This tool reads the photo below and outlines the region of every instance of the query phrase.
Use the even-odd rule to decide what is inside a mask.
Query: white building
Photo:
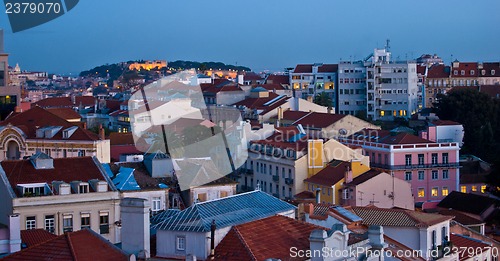
[[[359,115],[365,113],[367,108],[366,89],[366,69],[362,61],[340,61],[338,69],[338,95],[337,112],[341,114]]]
[[[299,64],[289,73],[290,81],[290,85],[295,92],[295,97],[297,97],[305,99],[312,98],[318,94],[325,92],[332,98],[332,108],[335,108],[336,94],[336,84],[338,65],[336,64],[330,64],[317,63],[313,64]]]

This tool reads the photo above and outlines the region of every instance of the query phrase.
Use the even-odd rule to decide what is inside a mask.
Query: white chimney
[[[244,75],[240,74],[238,76],[238,84],[243,85],[244,85]]]
[[[123,198],[120,204],[121,210],[121,226],[122,250],[129,254],[133,254],[139,258],[150,259],[150,229],[149,210],[149,206],[146,199],[134,198]]]
[[[10,253],[12,253],[17,252],[21,250],[21,246],[20,227],[20,218],[19,214],[12,214],[14,215],[9,215],[9,240],[10,238],[9,249]]]

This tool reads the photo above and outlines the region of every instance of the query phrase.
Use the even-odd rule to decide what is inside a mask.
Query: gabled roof
[[[290,260],[290,247],[296,247],[297,251],[310,249],[310,244],[309,239],[311,232],[318,229],[327,230],[326,228],[293,219],[288,217],[277,215],[266,218],[250,222],[232,227],[228,233],[215,249],[215,260],[222,260],[245,261],[250,260],[264,260],[268,258],[275,258],[283,260]],[[306,260],[310,258],[304,256],[303,258],[295,258],[292,260]]]
[[[468,213],[480,215],[486,210],[492,206],[494,206],[497,200],[488,197],[475,194],[467,193],[463,193],[455,191],[452,191],[449,195],[442,199],[438,206],[444,208],[450,208],[454,209]]]
[[[427,227],[441,223],[452,219],[454,216],[445,216],[443,215],[426,213],[415,211],[400,209],[385,209],[374,207],[349,207],[348,209],[363,219],[362,223],[366,225],[375,225],[397,227]]]
[[[273,84],[289,84],[289,76],[287,75],[280,75],[270,74],[266,79],[266,84],[272,83]]]
[[[350,186],[356,186],[365,182],[377,176],[382,173],[381,171],[373,169],[372,169],[367,172],[360,175],[354,178],[353,179],[352,181],[345,185]]]
[[[304,182],[307,182],[324,186],[330,187],[336,184],[344,178],[347,170],[350,166],[349,162],[335,160],[335,161],[328,163],[327,166],[320,171],[316,174],[304,180]]]
[[[181,212],[180,211],[179,209],[169,209],[162,211],[155,215],[150,218],[150,223],[151,225],[155,225],[177,214]]]
[[[64,234],[34,246],[25,249],[7,256],[2,259],[7,261],[22,260],[49,260],[53,261],[88,260],[111,261],[128,260],[128,255],[118,248],[96,233],[88,229],[84,229],[79,231]]]
[[[425,75],[426,70],[427,66],[423,65],[416,65],[417,73],[417,74],[424,75]]]
[[[195,204],[161,223],[158,227],[159,230],[200,232],[209,232],[213,220],[215,220],[218,229],[242,224],[263,218],[269,217],[281,213],[295,210],[295,206],[280,200],[269,194],[257,190],[249,192],[218,199]]]
[[[448,78],[450,75],[450,66],[446,66],[442,64],[436,64],[434,65],[433,65],[428,69],[427,76],[428,79],[441,78]]]
[[[46,98],[32,104],[32,106],[38,106],[44,108],[62,108],[64,107],[69,108],[73,107],[73,104],[70,97],[53,97],[49,98]]]
[[[337,72],[338,70],[338,64],[324,64],[318,67],[318,72],[323,73],[330,73]]]
[[[22,230],[20,231],[21,239],[22,244],[26,244],[26,247],[30,247],[52,239],[56,237],[58,237],[57,236],[49,232],[44,229],[33,229],[29,230]]]
[[[256,73],[252,72],[246,72],[244,75],[244,81],[258,81],[263,80],[262,76]]]
[[[456,78],[473,77],[477,77],[479,76],[478,69],[478,63],[476,62],[458,62],[458,67],[452,67],[451,70],[451,77]],[[464,75],[463,76],[461,72],[462,70],[464,71]],[[455,71],[457,71],[457,74],[455,74]],[[473,73],[470,72],[473,71]]]
[[[339,121],[347,116],[348,115],[340,114],[325,113],[315,112],[310,112],[310,113],[294,122],[292,123],[295,125],[301,124],[304,128],[325,128]]]
[[[72,123],[40,107],[36,106],[31,109],[8,118],[0,123],[0,126],[5,126],[9,124],[18,127],[24,131],[28,138],[33,139],[37,139],[36,133],[37,129],[50,126],[62,126],[62,129],[57,132],[52,138],[40,138],[39,139],[62,140],[74,140],[95,141],[100,139],[98,135],[80,127],[79,126],[69,138],[63,138],[63,130],[76,126]]]
[[[318,72],[321,73],[334,73],[338,71],[338,64],[318,64]],[[312,73],[312,69],[315,64],[297,64],[293,72],[294,73]]]
[[[293,72],[294,73],[312,73],[312,68],[313,64],[297,64]]]
[[[396,133],[385,130],[381,130],[371,129],[366,128],[356,133],[355,133],[347,138],[348,139],[359,141],[375,142],[376,143],[395,145],[402,144],[412,144],[431,143],[435,143],[435,142],[421,138],[417,136],[407,133]]]
[[[453,244],[453,246],[458,248],[459,249],[473,249],[477,252],[474,253],[482,253],[487,252],[488,249],[491,249],[491,245],[477,239],[458,234],[450,233],[450,240]],[[459,253],[459,259],[460,261],[467,260],[471,258],[469,255],[471,255],[466,251],[458,251]]]
[[[113,132],[109,134],[110,144],[113,145],[135,145],[133,135],[131,132],[127,133],[123,133]]]
[[[51,113],[65,120],[73,120],[77,119],[79,120],[82,118],[81,115],[74,110],[70,108],[47,108],[46,110]]]
[[[82,181],[87,182],[93,179],[97,179],[102,181],[106,181],[105,174],[101,172],[97,162],[91,157],[77,157],[73,158],[57,158],[53,159],[53,169],[36,169],[30,159],[22,160],[8,160],[0,162],[0,165],[4,171],[5,175],[14,191],[19,191],[15,188],[19,184],[42,183],[46,183],[50,186],[53,181],[63,181],[67,183],[74,181]]]

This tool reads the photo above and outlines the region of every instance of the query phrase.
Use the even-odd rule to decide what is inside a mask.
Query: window
[[[467,193],[467,187],[465,186],[461,186],[460,189],[461,192],[463,193]]]
[[[72,232],[73,230],[73,216],[70,214],[64,214],[63,217],[63,232]]]
[[[185,237],[183,236],[177,236],[176,239],[176,250],[179,251],[185,251],[186,242],[185,241]]]
[[[495,70],[491,70],[491,75],[495,75]]]
[[[411,166],[412,162],[412,155],[408,154],[406,155],[405,156],[405,165],[407,166]]]
[[[79,186],[79,194],[88,193],[89,193],[89,185],[87,184],[82,184],[80,185]]]
[[[437,170],[433,170],[432,173],[432,179],[434,180],[438,179],[438,171]]]
[[[418,171],[418,179],[420,180],[424,180],[425,178],[425,172],[423,171]]]
[[[55,231],[55,219],[54,215],[48,215],[46,216],[45,217],[45,230],[49,232],[50,233],[54,233]]]
[[[447,170],[443,170],[442,173],[443,179],[448,179],[449,177],[449,171]]]
[[[26,197],[36,196],[45,195],[45,188],[43,187],[24,187],[24,191],[23,196]]]
[[[405,180],[407,181],[411,181],[412,179],[412,172],[406,172],[405,175]]]
[[[207,200],[207,194],[205,193],[199,193],[198,196],[198,198],[197,198],[199,202],[203,202]]]
[[[472,193],[473,192],[477,192],[477,186],[473,185],[471,188]]]
[[[423,188],[418,188],[418,197],[421,198],[425,197],[425,189]]]
[[[442,196],[447,196],[449,193],[448,187],[442,187]]]
[[[442,156],[442,163],[444,164],[448,164],[448,153],[443,153]]]
[[[437,197],[438,195],[438,188],[437,187],[433,187],[431,190],[431,196],[433,197]]]
[[[461,75],[465,75],[465,70],[461,70]]]
[[[437,234],[435,230],[433,230],[432,233],[432,249],[436,248],[437,246],[436,247],[437,238],[436,234]]]
[[[86,229],[84,228],[90,229],[90,213],[82,213],[81,216],[81,229]]]
[[[285,169],[283,166],[282,171],[282,178],[285,178]]]
[[[154,214],[158,213],[161,209],[161,198],[159,197],[153,197],[152,200],[151,204],[151,208],[152,214]]]
[[[474,70],[470,70],[470,75],[474,75],[475,73],[475,71]]]
[[[98,213],[100,214],[100,226],[99,228],[100,234],[109,234],[109,213],[107,212],[102,212]]]
[[[223,198],[228,196],[228,192],[226,191],[220,191],[220,196],[218,197]]]
[[[78,157],[84,157],[85,155],[85,150],[79,150],[78,153]]]
[[[36,217],[34,216],[28,216],[30,217],[26,217],[26,230],[36,229]]]
[[[481,193],[485,193],[486,191],[487,186],[486,185],[482,185],[481,188]]]
[[[436,153],[432,153],[431,157],[432,156],[431,160],[432,158],[432,164],[438,164],[438,154]]]
[[[424,154],[418,154],[418,165],[424,165]]]

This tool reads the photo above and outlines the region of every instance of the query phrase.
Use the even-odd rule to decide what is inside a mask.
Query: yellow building
[[[159,69],[167,67],[167,62],[164,60],[156,60],[152,61],[145,61],[141,63],[137,62],[133,63],[129,65],[129,70],[142,70],[142,69],[146,70]]]
[[[342,189],[344,182],[348,183],[354,178],[370,170],[370,167],[357,160],[351,160],[350,162],[338,160],[333,160],[326,165],[325,167],[318,171],[317,168],[313,168],[314,164],[309,166],[309,171],[312,175],[304,180],[305,191],[312,193],[315,195],[318,190],[320,194],[320,202],[327,203],[340,204],[341,200],[339,191]]]

